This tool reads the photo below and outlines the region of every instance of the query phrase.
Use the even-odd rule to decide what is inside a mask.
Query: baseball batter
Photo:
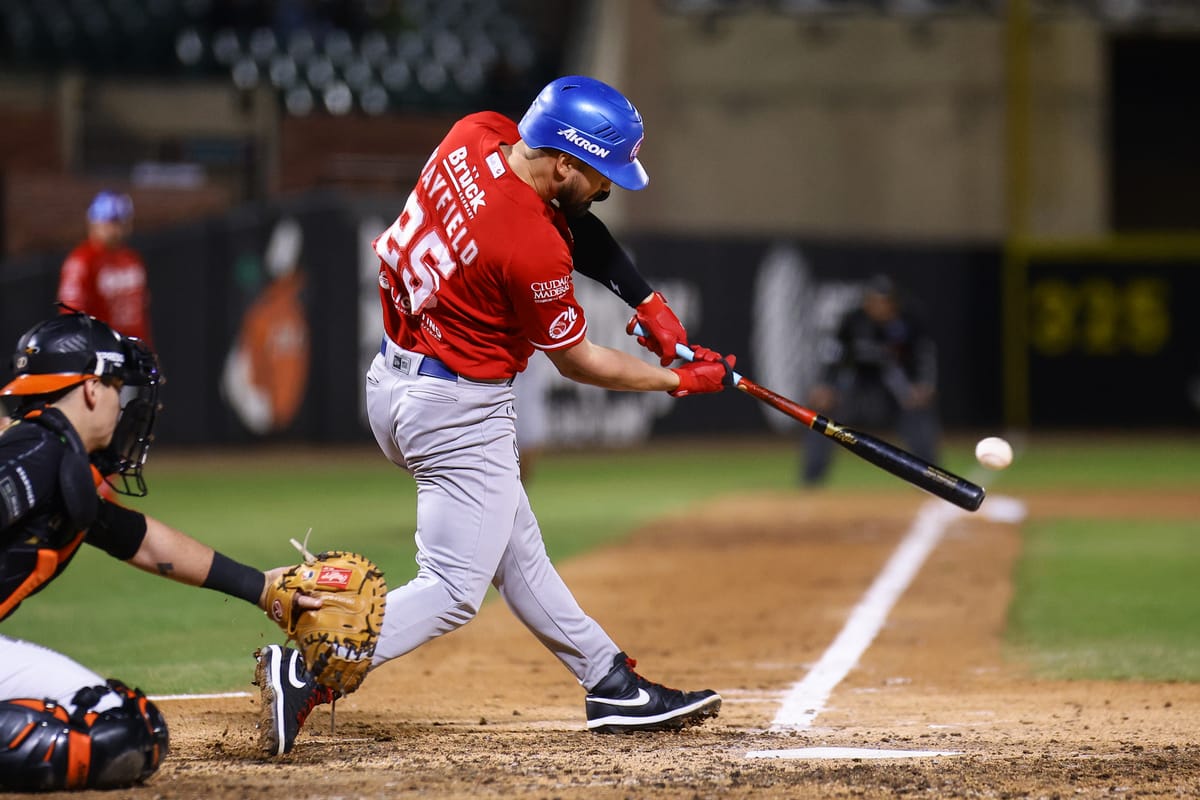
[[[188,584],[214,589],[265,608],[266,585],[285,570],[264,573],[235,561],[157,520],[97,496],[100,476],[128,479],[113,484],[122,493],[145,494],[142,472],[158,406],[159,375],[156,356],[139,341],[122,335],[94,317],[75,312],[41,322],[22,335],[13,358],[14,378],[0,390],[17,421],[0,434],[0,622],[64,571],[82,544],[90,544],[136,567]],[[65,656],[33,643],[0,634],[0,789],[47,790],[120,787],[141,781],[154,773],[167,753],[168,735],[165,718],[141,691],[103,677]]]
[[[494,585],[512,611],[585,688],[587,727],[597,732],[675,729],[715,716],[722,700],[714,691],[679,692],[644,679],[633,670],[635,664],[576,601],[547,556],[540,530],[521,482],[514,426],[513,380],[534,350],[542,350],[564,377],[613,390],[666,391],[675,396],[721,391],[729,383],[734,359],[700,347],[697,361],[669,369],[677,342],[687,343],[687,333],[660,294],[653,292],[589,206],[608,197],[613,184],[634,191],[646,187],[649,178],[637,157],[643,134],[642,116],[620,92],[595,79],[570,75],[552,82],[541,91],[519,124],[490,111],[467,116],[454,125],[428,161],[398,218],[375,241],[385,336],[366,377],[367,412],[376,440],[387,457],[410,473],[417,482],[417,578],[391,592],[373,663],[376,667],[470,621],[480,608],[489,585]],[[630,304],[648,334],[640,341],[660,356],[662,367],[589,341],[585,312],[574,299],[573,269],[605,283]],[[288,750],[321,688],[293,690],[280,679],[268,692],[288,696],[280,726]],[[270,663],[267,675],[296,670],[296,651],[269,647],[261,658],[287,661],[288,671]]]

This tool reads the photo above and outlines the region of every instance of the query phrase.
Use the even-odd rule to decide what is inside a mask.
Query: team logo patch
[[[7,511],[7,514],[10,519],[18,516],[22,510],[19,503],[19,495],[15,483],[11,478],[5,477],[0,483],[0,500],[2,500]]]
[[[344,589],[348,587],[352,573],[350,569],[332,566],[323,566],[315,581],[317,586],[335,589]]]
[[[551,324],[548,331],[549,335],[552,339],[561,339],[569,333],[578,317],[578,314],[575,308],[569,308],[557,316]]]
[[[495,151],[485,156],[485,161],[488,166],[493,177],[498,178],[502,176],[506,171],[504,160],[500,153]]]

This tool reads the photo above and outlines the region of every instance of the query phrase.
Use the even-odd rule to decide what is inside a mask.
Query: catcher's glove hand
[[[384,616],[387,588],[382,573],[371,560],[359,554],[341,551],[327,551],[287,570],[267,588],[266,606],[268,615],[297,643],[308,669],[319,683],[346,695],[358,688],[370,667]],[[321,599],[320,608],[305,609],[297,601],[301,594]]]

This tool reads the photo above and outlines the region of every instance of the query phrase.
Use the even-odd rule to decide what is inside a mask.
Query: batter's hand
[[[730,355],[722,357],[709,349],[693,347],[693,351],[703,351],[706,357],[704,360],[696,360],[671,370],[679,376],[680,382],[679,387],[668,393],[675,397],[683,397],[691,394],[716,393],[733,384],[733,369],[736,364],[736,356]],[[717,356],[709,359],[708,356]]]
[[[636,307],[636,312],[627,325],[626,332],[632,335],[635,325],[640,323],[646,334],[637,337],[637,342],[659,356],[661,365],[666,367],[676,359],[676,344],[688,344],[686,331],[675,313],[670,309],[661,293],[655,291],[650,298]]]
[[[718,352],[699,345],[695,345],[690,347],[692,351],[692,361],[719,361],[724,357]]]

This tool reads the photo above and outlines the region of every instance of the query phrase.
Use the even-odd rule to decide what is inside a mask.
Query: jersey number
[[[386,251],[380,254],[402,281],[408,296],[409,313],[420,314],[440,288],[442,280],[450,278],[458,267],[449,248],[436,227],[425,225],[426,213],[419,203],[415,191],[409,197],[402,212],[385,235]]]

